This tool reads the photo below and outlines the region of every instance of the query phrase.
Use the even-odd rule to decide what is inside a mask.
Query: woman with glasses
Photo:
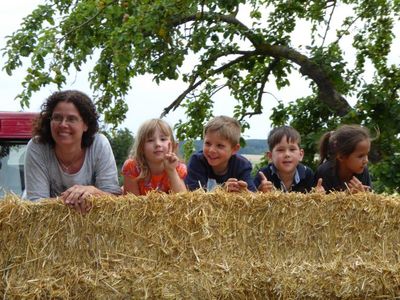
[[[89,209],[84,199],[90,195],[117,194],[121,193],[118,183],[117,169],[113,153],[109,142],[104,135],[99,134],[98,115],[94,105],[90,98],[82,92],[73,90],[54,92],[41,107],[42,110],[33,128],[33,137],[28,144],[25,162],[25,175],[26,197],[31,200],[61,196],[65,204],[81,212],[85,212]]]

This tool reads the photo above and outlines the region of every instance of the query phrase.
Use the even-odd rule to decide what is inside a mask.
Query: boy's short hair
[[[239,122],[235,119],[227,116],[217,116],[209,121],[205,126],[203,132],[203,137],[209,132],[214,132],[218,131],[219,135],[230,142],[232,146],[234,146],[240,143],[241,130],[241,126]]]
[[[297,143],[300,148],[301,138],[301,137],[298,131],[292,127],[290,126],[281,126],[275,128],[271,130],[268,136],[268,141],[269,151],[272,151],[275,146],[281,142],[282,138],[286,136],[287,143],[288,142]]]

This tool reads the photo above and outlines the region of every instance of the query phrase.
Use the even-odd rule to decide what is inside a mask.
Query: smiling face
[[[356,147],[352,153],[346,156],[338,156],[337,158],[339,162],[339,167],[342,174],[348,174],[347,178],[350,177],[354,174],[361,174],[364,170],[368,163],[368,154],[370,150],[370,139],[364,139],[357,143]]]
[[[297,142],[292,140],[288,141],[286,136],[283,136],[280,142],[274,146],[273,150],[267,153],[269,160],[274,164],[278,171],[279,175],[293,175],[300,161],[302,161],[304,155],[304,151],[299,146]]]
[[[213,169],[215,173],[221,175],[226,172],[229,160],[233,154],[234,154],[239,150],[240,146],[239,144],[233,146],[227,139],[223,139],[217,131],[212,132],[207,132],[204,136],[203,149],[203,153],[206,159],[209,164]]]
[[[171,152],[172,145],[171,144],[171,140],[170,136],[162,132],[160,128],[156,128],[154,132],[151,136],[147,137],[144,144],[144,156],[148,163],[160,163],[163,161],[165,154]]]
[[[81,146],[82,138],[83,133],[87,131],[88,127],[84,122],[79,112],[73,103],[70,102],[60,101],[55,107],[52,113],[50,125],[52,138],[54,139],[56,147],[61,146],[66,146],[70,147],[73,146]]]

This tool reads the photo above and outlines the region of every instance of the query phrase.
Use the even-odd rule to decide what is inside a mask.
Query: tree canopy
[[[89,78],[99,112],[104,113],[106,122],[118,124],[122,121],[128,108],[124,99],[131,87],[131,79],[142,74],[152,74],[156,82],[171,79],[183,80],[188,86],[164,110],[164,115],[180,106],[186,110],[189,119],[177,123],[178,138],[185,139],[201,136],[202,126],[213,114],[213,96],[223,89],[228,89],[237,102],[234,111],[235,117],[241,121],[244,129],[249,127],[248,118],[262,112],[270,87],[275,86],[279,89],[290,86],[289,74],[298,73],[308,78],[312,94],[288,104],[280,103],[272,110],[273,125],[290,124],[299,130],[303,137],[308,163],[313,164],[315,144],[322,132],[334,128],[341,123],[359,123],[380,134],[374,144],[372,159],[380,164],[373,174],[393,190],[400,184],[399,130],[400,116],[399,94],[400,80],[399,57],[393,55],[396,29],[399,25],[400,1],[396,0],[272,0],[47,0],[24,19],[20,29],[9,37],[4,52],[7,59],[4,69],[10,74],[23,64],[23,56],[31,59],[19,98],[22,105],[28,105],[32,93],[49,84],[55,84],[61,89],[71,68],[78,70],[90,59],[96,60]],[[184,72],[182,67],[189,58],[193,64],[191,71]],[[348,99],[357,99],[352,106]],[[303,37],[299,39],[299,26]]]

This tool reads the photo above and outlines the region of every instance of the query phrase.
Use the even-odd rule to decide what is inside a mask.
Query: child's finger
[[[319,178],[315,187],[315,191],[318,193],[325,193],[325,189],[322,184],[323,183],[323,179],[321,178]]]
[[[261,179],[261,181],[266,180],[267,180],[267,179],[264,173],[260,171],[258,173]]]
[[[362,185],[363,189],[363,190],[367,192],[367,191],[371,191],[371,190],[370,186],[364,185]]]
[[[319,178],[317,182],[317,186],[318,188],[322,187],[322,182],[323,182],[322,178]]]
[[[225,184],[227,191],[232,192],[232,191],[236,191],[238,188],[238,180],[235,178],[229,178],[225,183]]]
[[[360,192],[365,191],[365,186],[357,179],[353,177],[354,179],[354,180],[352,179],[349,181],[348,186],[349,186],[351,191],[354,192]]]
[[[247,182],[243,181],[244,180],[239,180],[238,183],[239,187],[243,188],[247,188]]]
[[[172,151],[172,144],[170,141],[168,144],[168,153],[171,153]]]
[[[227,186],[227,190],[230,192],[236,192],[240,191],[239,185],[238,182],[235,182],[231,181]]]
[[[258,190],[264,192],[268,192],[272,191],[273,187],[271,182],[267,181],[262,181],[264,182],[260,184],[258,188]]]
[[[173,153],[169,153],[167,156],[167,157],[169,161],[170,162],[172,163],[177,161],[178,160],[177,156]]]
[[[360,185],[362,184],[361,182],[357,177],[353,176],[349,182],[350,183],[352,183],[356,185]]]

